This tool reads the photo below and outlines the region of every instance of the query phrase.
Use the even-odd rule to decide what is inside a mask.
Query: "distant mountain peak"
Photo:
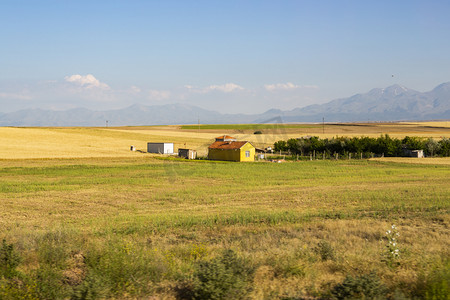
[[[437,91],[450,92],[450,82],[445,82],[447,83],[443,83],[434,88],[432,91]]]
[[[275,109],[273,108],[271,109],[270,109],[263,113],[264,114],[281,114],[282,112],[283,111],[279,109]]]
[[[397,84],[390,86],[384,89],[382,89],[383,93],[395,95],[399,95],[401,94],[410,91],[407,88]]]
[[[321,122],[324,118],[329,122],[380,121],[415,120],[450,119],[450,81],[439,85],[431,91],[422,93],[397,84],[384,88],[374,88],[367,93],[357,94],[347,98],[336,99],[321,105],[316,104],[301,108],[296,108],[289,111],[284,111],[277,109],[271,109],[261,114],[246,115],[240,114],[223,114],[219,112],[208,110],[188,104],[168,104],[148,106],[140,104],[135,104],[123,109],[104,111],[93,111],[81,108],[77,108],[65,111],[56,111],[37,109],[30,109],[22,110],[11,113],[0,113],[0,126],[103,126],[107,119],[111,126],[142,125],[196,124],[199,119],[205,124],[262,123],[275,116],[280,117],[283,122]]]
[[[147,110],[148,107],[142,104],[136,104],[138,103],[131,105],[124,109],[133,110],[143,110],[143,111]]]
[[[376,88],[371,90],[366,94],[375,97],[388,97],[395,96],[393,97],[399,96],[406,93],[416,93],[416,91],[407,88],[398,84],[395,84],[385,88]],[[364,94],[357,94],[360,95],[366,95]]]
[[[337,99],[321,105],[313,105],[283,113],[287,117],[286,121],[293,122],[295,117],[301,122],[320,121],[323,116],[330,121],[342,122],[345,121],[360,121],[364,120],[381,121],[410,120],[450,119],[450,83],[446,84],[442,84],[432,91],[423,93],[413,90],[397,84],[384,88],[375,88],[364,94],[357,94],[350,97]]]

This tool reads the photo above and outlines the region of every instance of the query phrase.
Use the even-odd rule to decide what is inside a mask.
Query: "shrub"
[[[36,283],[36,292],[39,299],[63,299],[67,298],[71,290],[68,286],[64,285],[63,277],[61,271],[53,266],[49,265],[42,265],[34,272],[33,277]]]
[[[259,130],[254,132],[255,136],[257,134],[262,134],[262,131]]]
[[[238,299],[244,297],[247,292],[247,283],[251,274],[253,273],[251,269],[247,267],[245,263],[242,259],[238,258],[235,252],[231,250],[225,250],[222,255],[210,261],[202,261],[197,266],[194,275],[197,281],[194,287],[194,299]]]
[[[109,291],[109,287],[108,289],[107,283],[104,282],[100,276],[91,275],[86,278],[80,285],[75,288],[73,293],[71,297],[72,300],[85,299],[103,299],[107,298]]]
[[[3,279],[0,278],[0,299],[5,300],[12,299],[10,300],[21,299],[39,299],[39,295],[37,294],[36,289],[37,285],[33,280],[29,278],[25,278]]]
[[[372,273],[367,274],[355,277],[347,276],[342,283],[338,284],[333,288],[331,292],[333,296],[337,299],[386,299],[387,289],[381,282],[376,274],[372,272]]]
[[[305,276],[305,266],[302,261],[299,261],[298,255],[290,255],[287,254],[283,255],[278,255],[271,257],[264,263],[268,266],[270,266],[274,276],[277,277],[285,277],[296,276],[301,277]]]
[[[323,240],[319,242],[314,250],[316,253],[320,255],[322,261],[331,260],[335,260],[335,253],[334,249],[331,244],[326,241]]]
[[[5,239],[3,239],[1,248],[0,249],[0,277],[11,278],[17,273],[16,268],[20,263],[21,259],[14,249],[14,247],[12,244],[8,244]]]
[[[168,270],[166,265],[155,251],[149,251],[144,247],[127,242],[115,241],[111,241],[108,246],[100,251],[93,249],[86,253],[85,266],[87,269],[85,278],[76,289],[76,297],[82,298],[84,297],[99,298],[110,297],[114,296],[119,298],[123,295],[135,296],[141,293],[145,293],[150,286],[148,282],[158,282]]]
[[[413,290],[414,296],[418,297],[422,299],[430,299],[441,300],[439,299],[447,300],[450,293],[450,261],[448,261],[442,265],[436,268],[429,274],[427,276],[423,275],[420,276],[414,291]]]

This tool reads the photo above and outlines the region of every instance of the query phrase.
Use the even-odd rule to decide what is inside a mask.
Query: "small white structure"
[[[423,150],[411,150],[411,157],[423,158],[424,156]]]
[[[425,157],[424,156],[423,150],[414,150],[406,149],[404,150],[403,151],[405,156],[412,157],[421,158]]]
[[[169,154],[173,154],[174,152],[174,147],[173,143],[149,143],[151,142],[147,143],[147,152],[150,153]]]
[[[195,150],[189,149],[179,148],[178,151],[178,156],[181,157],[188,159],[196,159],[197,156],[197,152]]]

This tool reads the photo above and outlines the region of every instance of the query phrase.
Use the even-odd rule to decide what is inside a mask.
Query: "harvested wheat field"
[[[174,142],[174,149],[183,148],[191,148],[197,150],[200,155],[206,155],[207,148],[218,135],[227,134],[231,135],[239,140],[246,140],[251,142],[257,147],[262,148],[273,146],[274,142],[308,135],[329,138],[339,136],[364,136],[375,137],[386,134],[399,138],[406,136],[431,137],[437,139],[450,135],[450,127],[445,127],[443,122],[411,123],[324,124],[260,124],[238,125],[200,125],[162,126],[120,127],[96,128],[72,127],[64,128],[26,128],[0,127],[0,159],[53,158],[118,157],[134,157],[142,155],[142,153],[129,151],[132,144],[138,150],[146,152],[147,142]],[[263,134],[253,134],[259,130]]]

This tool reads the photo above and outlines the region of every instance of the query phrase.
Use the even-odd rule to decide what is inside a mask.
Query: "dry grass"
[[[374,158],[370,159],[373,161],[390,162],[401,163],[416,164],[437,165],[450,165],[450,157],[445,157],[435,158],[437,157],[429,158],[419,158],[399,157],[385,157],[381,158]]]
[[[450,128],[450,121],[446,120],[448,121],[434,121],[416,122],[402,122],[402,124],[414,125],[431,127],[444,128]]]
[[[390,158],[343,161],[305,161],[280,164],[264,163],[250,163],[246,164],[166,159],[143,153],[129,151],[129,144],[145,150],[146,141],[174,141],[176,146],[201,147],[216,136],[225,133],[257,143],[261,137],[245,132],[185,131],[176,126],[132,128],[0,128],[1,155],[0,166],[0,237],[15,245],[24,259],[19,270],[31,276],[43,266],[42,257],[62,256],[59,270],[65,275],[75,252],[100,261],[106,256],[101,274],[106,273],[111,277],[98,277],[101,283],[124,279],[126,283],[104,297],[117,298],[141,298],[150,295],[163,299],[175,299],[175,288],[182,280],[190,280],[198,260],[208,260],[218,255],[222,249],[232,249],[256,268],[249,299],[275,299],[326,296],[331,287],[349,274],[358,275],[374,271],[392,291],[399,287],[407,293],[413,289],[420,274],[428,274],[433,268],[449,259],[450,241],[449,237],[450,173],[448,158]],[[398,267],[389,267],[381,258],[386,245],[385,231],[394,223],[400,230],[399,244],[401,259]],[[334,259],[322,260],[316,249],[320,241],[327,241],[336,254]],[[368,127],[340,125],[333,130],[350,134],[369,135]],[[144,267],[153,266],[163,274],[137,273],[128,267],[140,262]],[[286,134],[293,136],[313,133],[303,131],[315,128],[287,128],[286,133],[271,136],[275,140]],[[390,129],[389,135],[397,130],[387,124],[379,124]],[[427,131],[423,134],[437,134],[438,128]],[[407,125],[417,131],[417,125]]]
[[[140,155],[137,153],[130,153],[129,146],[135,144],[140,149],[146,148],[146,142],[135,139],[129,138],[125,136],[118,138],[101,134],[101,131],[97,129],[80,129],[76,128],[70,129],[36,128],[0,128],[0,158],[5,159],[46,158],[72,158],[95,157],[127,157]]]

